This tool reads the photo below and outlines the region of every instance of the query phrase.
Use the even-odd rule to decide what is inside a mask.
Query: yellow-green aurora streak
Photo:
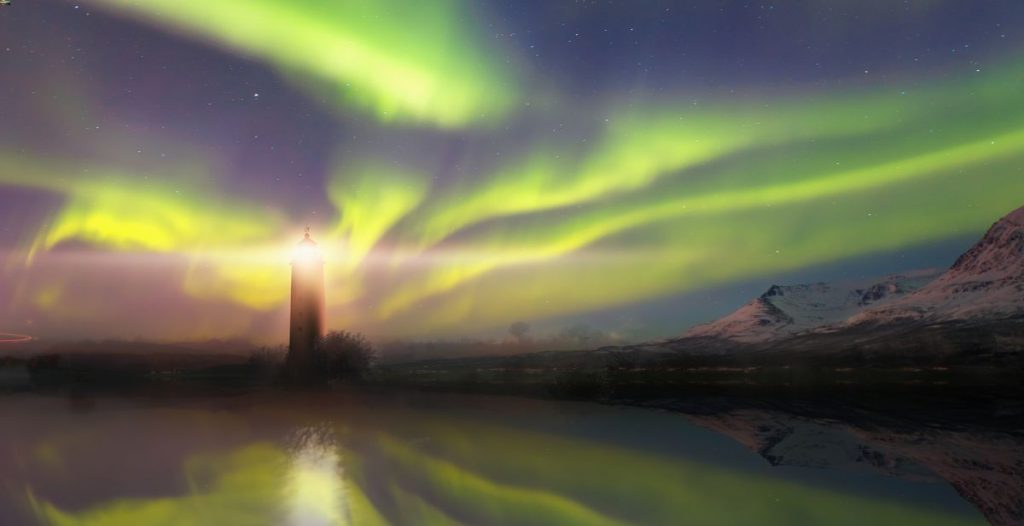
[[[115,249],[166,252],[243,246],[262,240],[280,230],[283,216],[268,208],[219,198],[217,189],[213,188],[194,172],[184,177],[156,173],[151,177],[101,165],[92,166],[69,162],[40,161],[17,155],[0,152],[0,184],[48,191],[65,195],[65,205],[33,242],[34,249],[49,249],[67,240],[80,240]]]
[[[284,2],[273,0],[150,0],[88,0],[94,5],[119,13],[141,17],[163,27],[189,34],[272,64],[283,73],[326,95],[328,99],[368,110],[382,122],[425,123],[452,129],[503,117],[517,97],[512,76],[495,65],[500,63],[483,50],[489,47],[480,38],[467,5],[459,0],[424,0],[411,3],[397,0],[297,0]]]

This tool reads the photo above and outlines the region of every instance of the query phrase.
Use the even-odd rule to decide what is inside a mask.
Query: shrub
[[[326,379],[334,381],[344,381],[349,380],[360,381],[365,379],[375,364],[377,357],[377,353],[367,338],[362,334],[345,331],[333,331],[318,340],[314,348],[314,355],[316,367]]]

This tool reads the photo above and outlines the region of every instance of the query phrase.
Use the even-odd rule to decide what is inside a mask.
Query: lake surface
[[[22,393],[0,396],[0,524],[110,525],[448,525],[805,524],[935,525],[1009,523],[1021,515],[1021,439],[1016,433],[959,425],[944,429],[926,422],[860,415],[850,422],[778,407],[691,400],[672,411],[581,403],[437,394],[254,394],[235,396],[147,397],[67,396]]]

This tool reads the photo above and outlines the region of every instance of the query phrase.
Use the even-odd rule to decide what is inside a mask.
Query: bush
[[[344,381],[349,380],[360,381],[366,378],[376,362],[377,354],[369,340],[361,334],[345,331],[333,331],[318,340],[314,348],[314,354],[316,366],[326,379],[334,381]]]

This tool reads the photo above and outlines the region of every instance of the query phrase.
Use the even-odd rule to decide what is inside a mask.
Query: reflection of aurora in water
[[[42,524],[89,526],[267,524],[312,525],[553,524],[558,525],[693,524],[973,524],[981,521],[948,487],[876,477],[811,474],[804,477],[768,467],[760,458],[721,437],[689,426],[677,416],[531,402],[460,401],[460,410],[431,407],[422,397],[413,407],[394,400],[331,401],[322,412],[300,399],[240,409],[168,409],[97,410],[77,417],[73,433],[62,432],[64,422],[52,402],[28,401],[37,409],[48,404],[50,425],[38,421],[9,437],[13,451],[25,451],[26,471],[5,472],[1,477],[28,487],[30,500]],[[94,491],[89,499],[75,498],[58,482],[68,476],[88,478],[101,487],[106,478],[89,459],[99,457],[107,474],[144,466],[132,491]],[[611,438],[651,428],[680,443],[659,447],[641,434],[623,443]],[[173,489],[173,479],[183,472],[187,483],[184,489]],[[147,487],[160,479],[171,487]],[[202,428],[200,441],[186,437]]]
[[[343,482],[344,478],[336,441],[330,426],[322,425],[303,428],[296,431],[290,450],[289,468],[285,488],[286,524],[291,526],[350,525],[350,519]]]

